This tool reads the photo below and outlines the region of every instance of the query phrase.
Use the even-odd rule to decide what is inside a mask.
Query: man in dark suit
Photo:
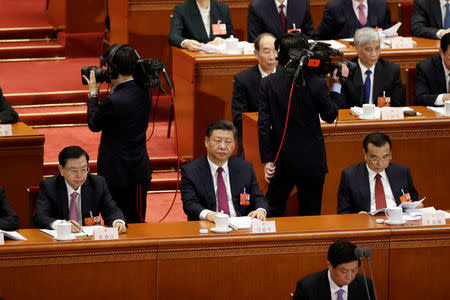
[[[11,207],[8,202],[5,191],[4,191],[3,187],[0,187],[0,230],[2,230],[9,231],[18,229],[19,225],[19,219],[16,213]]]
[[[19,118],[18,114],[17,113],[11,106],[7,101],[2,92],[2,90],[0,87],[0,124],[10,124],[17,123]]]
[[[330,245],[328,252],[328,268],[320,272],[314,273],[307,276],[298,281],[294,296],[294,300],[329,300],[336,299],[340,300],[344,299],[351,300],[369,299],[365,285],[363,275],[357,274],[360,263],[354,252],[357,247],[352,243],[344,240],[340,240]],[[367,278],[366,279],[370,295],[370,299],[376,299],[374,294],[373,283],[371,279]]]
[[[98,174],[105,177],[109,189],[113,198],[118,204],[129,223],[145,222],[147,194],[150,185],[152,170],[147,150],[146,135],[152,103],[151,95],[149,89],[144,87],[141,82],[133,78],[138,59],[134,49],[127,45],[117,44],[107,49],[103,56],[104,60],[110,71],[111,93],[99,101],[97,96],[100,84],[96,82],[95,75],[92,71],[89,79],[85,77],[89,84],[89,96],[87,111],[87,119],[89,128],[95,132],[102,131],[97,163]]]
[[[231,157],[235,144],[236,130],[231,122],[223,120],[218,120],[213,122],[208,126],[205,139],[207,154],[183,167],[181,171],[182,179],[180,188],[184,210],[190,220],[207,220],[213,222],[215,215],[221,211],[231,216],[249,216],[263,220],[266,218],[267,203],[259,187],[251,164],[241,159]]]
[[[317,29],[315,36],[316,39],[340,39],[353,37],[356,30],[363,27],[376,27],[385,29],[391,27],[391,14],[386,0],[330,0],[325,7],[320,25]]]
[[[379,132],[375,132],[370,134],[364,139],[363,144],[365,162],[354,165],[346,169],[342,172],[338,195],[338,214],[349,213],[369,212],[384,208],[396,207],[402,203],[400,197],[404,194],[409,194],[412,201],[418,201],[418,194],[413,184],[409,168],[400,164],[389,163],[392,157],[391,146],[391,140],[386,134]]]
[[[261,33],[255,41],[255,49],[254,53],[258,61],[258,64],[235,75],[233,85],[234,85],[232,99],[232,112],[233,122],[237,130],[237,136],[238,148],[237,156],[245,159],[242,141],[242,113],[247,112],[257,112],[257,107],[256,103],[257,99],[257,94],[256,92],[259,88],[261,79],[276,71],[277,61],[276,59],[277,53],[274,46],[275,38],[271,33]]]
[[[223,40],[233,34],[233,28],[232,21],[228,5],[225,3],[214,0],[189,0],[175,6],[169,34],[169,43],[175,46],[188,49],[192,51],[199,51],[200,43],[209,43],[217,45],[221,44]],[[226,30],[222,31],[218,30],[219,24],[225,25]]]
[[[380,39],[377,31],[372,28],[366,27],[357,30],[354,37],[355,45],[358,56],[353,60],[357,65],[355,73],[351,79],[344,82],[342,86],[341,100],[342,108],[349,108],[353,106],[361,106],[366,103],[372,103],[377,105],[377,98],[385,96],[391,98],[390,106],[405,106],[405,101],[404,92],[400,74],[400,70],[399,66],[389,61],[380,58]]]
[[[327,167],[324,140],[321,129],[319,115],[325,122],[332,123],[338,114],[338,104],[339,90],[334,91],[329,94],[325,79],[315,74],[304,72],[303,77],[306,85],[302,86],[301,80],[297,81],[292,90],[292,99],[286,133],[284,134],[291,88],[294,80],[291,72],[284,68],[290,60],[288,51],[293,48],[300,49],[306,47],[304,34],[296,33],[290,33],[282,36],[276,43],[275,47],[278,51],[278,60],[283,69],[264,78],[261,83],[258,101],[258,109],[259,115],[258,124],[259,146],[261,160],[265,165],[265,177],[269,184],[266,196],[269,203],[269,216],[279,217],[284,214],[288,197],[294,186],[297,185],[299,206],[299,215],[317,215],[321,212],[322,191]],[[348,74],[348,69],[344,64],[341,71],[345,78]],[[333,78],[339,85],[341,81],[334,72]],[[277,157],[276,166],[274,166]]]
[[[418,63],[416,67],[416,81],[414,89],[414,105],[433,106],[443,106],[445,101],[450,100],[450,91],[449,87],[450,81],[450,52],[449,48],[450,44],[450,33],[446,33],[441,39],[440,44],[439,55],[434,55]]]
[[[413,36],[415,36],[433,39],[438,39],[450,31],[450,14],[448,17],[449,19],[446,23],[446,13],[447,9],[445,1],[435,0],[414,0],[413,7],[413,13],[411,17],[411,32]]]
[[[58,156],[59,162],[59,174],[45,180],[40,183],[40,192],[37,199],[35,210],[33,216],[35,226],[39,228],[54,229],[56,224],[65,220],[69,220],[72,224],[72,232],[77,232],[81,231],[81,225],[84,225],[84,219],[101,214],[106,225],[118,228],[119,233],[126,233],[126,226],[125,219],[122,212],[112,198],[105,181],[103,177],[95,175],[88,174],[89,170],[88,166],[89,156],[83,149],[78,146],[70,146],[63,149]]]
[[[278,38],[283,34],[288,32],[288,30],[295,29],[301,30],[302,33],[309,37],[312,37],[314,29],[311,16],[309,0],[296,0],[288,1],[287,6],[284,0],[255,0],[249,5],[247,21],[248,39],[249,42],[254,42],[257,36],[262,33],[267,32],[272,34]]]

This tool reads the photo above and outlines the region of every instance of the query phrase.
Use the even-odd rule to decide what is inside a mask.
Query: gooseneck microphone
[[[371,299],[367,282],[365,274],[364,267],[362,259],[363,255],[363,251],[361,248],[357,247],[354,251],[355,256],[357,257],[361,265],[363,273],[363,277],[366,289],[367,295],[369,300],[371,300]]]
[[[375,282],[374,277],[372,271],[370,259],[371,255],[371,249],[367,247],[366,246],[363,250],[363,254],[367,259],[371,276],[373,285],[374,294],[375,296],[375,300],[377,300],[377,295],[375,286]]]

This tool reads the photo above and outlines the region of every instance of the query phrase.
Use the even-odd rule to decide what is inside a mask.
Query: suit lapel
[[[318,299],[332,299],[331,296],[330,284],[328,278],[328,269],[326,269],[322,271],[320,275],[321,278],[320,283],[320,287],[318,293]]]
[[[203,40],[209,40],[209,38],[207,35],[203,21],[198,7],[195,0],[192,0],[188,3],[190,3],[190,11],[191,11],[190,15],[192,16],[191,21],[192,21],[195,28],[197,28]],[[211,7],[210,12],[210,14],[212,14],[212,10],[213,2],[211,2],[210,7]]]
[[[266,6],[267,12],[270,20],[271,18],[274,23],[276,29],[275,36],[279,36],[283,33],[282,26],[279,13],[278,14],[278,9],[275,3],[275,1],[271,0],[266,0],[267,5]],[[288,7],[285,9],[287,10],[286,23],[287,21],[286,27],[288,26],[289,18],[290,17],[289,10],[290,10],[289,6],[292,5],[293,0],[288,3]]]
[[[201,180],[205,189],[206,199],[209,203],[211,208],[211,210],[215,211],[217,210],[216,201],[216,195],[214,189],[214,187],[213,178],[211,174],[211,170],[208,162],[206,156],[202,156],[202,163],[199,167],[200,169],[198,173],[199,175],[200,173]]]
[[[237,215],[240,216],[240,212],[238,208],[240,207],[239,198],[234,196],[236,193],[237,195],[242,191],[239,191],[240,187],[238,175],[239,174],[238,170],[235,170],[234,161],[234,160],[231,156],[228,162],[228,166],[230,185],[231,193],[233,205],[235,209]],[[252,199],[249,200],[252,201]]]
[[[362,206],[366,211],[370,211],[370,203],[371,205],[370,196],[370,192],[369,177],[366,165],[366,163],[361,163],[358,167],[358,176],[356,176],[358,183],[360,193],[360,197],[362,200]]]
[[[378,23],[376,12],[376,4],[374,0],[368,0],[368,21],[366,26],[368,26],[375,27]]]
[[[438,24],[438,28],[443,28],[442,18],[442,14],[440,6],[440,1],[438,0],[430,0],[431,15],[435,18],[436,23]]]
[[[445,71],[442,64],[443,64],[442,61],[441,56],[440,58],[439,54],[433,62],[433,64],[435,68],[439,73],[443,75],[444,76],[435,76],[441,91],[442,90],[447,91],[447,89],[445,77]]]
[[[83,185],[82,184],[81,191],[81,199],[82,219],[84,224],[84,220],[83,216],[87,216],[91,215],[89,213],[92,209],[91,210],[91,205],[93,204],[90,198],[91,194],[92,195],[90,182],[89,178],[89,174],[88,173],[88,177]],[[96,212],[92,211],[93,215],[94,214]]]
[[[373,102],[376,106],[377,104],[377,97],[383,95],[383,84],[384,75],[383,68],[379,60],[378,60],[375,66],[374,73],[374,78],[372,96]]]
[[[350,0],[346,0],[343,7],[343,10],[342,10],[345,16],[346,22],[346,23],[350,24],[354,24],[355,22],[355,18],[358,19],[358,16],[356,16],[353,8],[352,1]]]
[[[67,189],[64,177],[63,176],[59,174],[57,179],[58,191],[58,198],[57,196],[58,201],[62,201],[61,204],[61,212],[60,212],[64,220],[68,220],[70,219],[69,206],[68,201],[69,201]]]
[[[401,194],[401,192],[398,187],[400,186],[399,181],[398,183],[398,178],[392,174],[393,173],[391,165],[389,165],[385,170],[391,188],[392,194],[393,192],[394,199],[397,205],[401,204],[400,198]]]
[[[357,67],[355,73],[353,77],[352,82],[354,86],[354,91],[352,91],[354,94],[352,96],[353,99],[359,99],[359,103],[361,107],[364,101],[363,96],[364,98],[363,85],[361,69],[358,63],[358,61],[356,58]]]

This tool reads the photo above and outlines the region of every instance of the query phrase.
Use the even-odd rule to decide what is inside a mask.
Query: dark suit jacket
[[[201,16],[200,11],[195,0],[187,0],[189,1],[175,5],[173,16],[171,22],[171,26],[169,34],[169,43],[174,46],[181,47],[181,42],[186,39],[192,39],[202,43],[206,43],[213,40],[217,36],[213,35],[212,24],[217,24],[220,19],[222,24],[226,24],[227,30],[227,36],[219,36],[225,38],[233,34],[233,28],[232,21],[228,5],[226,3],[210,0],[210,36],[207,35]]]
[[[325,80],[317,75],[310,74],[306,76],[306,87],[294,87],[287,131],[281,152],[277,162],[277,168],[286,174],[309,176],[319,176],[328,172],[327,167],[324,140],[322,133],[319,116],[328,123],[333,123],[338,113],[338,104],[334,102],[339,98],[339,94],[332,92],[329,97]],[[265,78],[261,82],[258,103],[259,117],[258,121],[259,149],[262,162],[273,162],[281,141],[285,124],[292,78],[293,77],[282,68],[280,71]]]
[[[438,55],[434,55],[418,63],[416,67],[416,81],[414,89],[414,99],[415,105],[434,106],[434,103],[439,94],[447,93],[446,83],[444,69],[442,64],[442,60],[439,54]]]
[[[438,30],[443,29],[442,16],[439,0],[414,0],[413,7],[413,13],[411,17],[411,32],[413,36],[423,37],[426,38],[437,39],[436,34]]]
[[[199,220],[200,212],[206,209],[213,211],[217,211],[216,200],[216,195],[214,189],[213,177],[206,156],[203,156],[198,159],[184,166],[181,171],[182,178],[181,183],[181,193],[184,211],[190,220]],[[261,208],[268,210],[267,202],[262,193],[257,182],[252,165],[248,162],[237,158],[230,157],[228,161],[229,174],[232,198],[235,211],[238,216],[245,216],[252,211]],[[242,193],[245,186],[246,193],[250,194],[250,206],[240,205],[240,193]]]
[[[8,202],[5,191],[4,191],[3,187],[0,187],[0,228],[1,230],[10,231],[18,229],[19,225],[19,219],[16,213],[11,207]]]
[[[298,281],[294,296],[294,300],[331,300],[331,295],[330,286],[327,273],[328,269],[311,274]],[[355,278],[348,286],[348,300],[353,300],[368,299],[367,291],[366,290],[363,275],[357,274]],[[367,278],[366,277],[371,299],[375,299],[373,291],[373,284],[371,279]]]
[[[40,183],[40,191],[36,203],[35,211],[33,215],[35,227],[44,228],[50,229],[50,224],[59,219],[66,220],[70,219],[67,189],[64,177],[59,174],[45,180]],[[88,174],[86,180],[81,188],[81,204],[83,223],[84,226],[84,218],[90,217],[90,211],[94,216],[98,216],[100,212],[106,225],[111,226],[115,220],[121,220],[126,221],[125,217],[120,209],[112,198],[107,187],[105,179],[100,176]]]
[[[315,37],[317,39],[333,39],[352,38],[356,30],[363,27],[359,22],[354,12],[352,4],[352,0],[331,0],[326,4],[321,22],[316,32]],[[377,27],[385,29],[391,27],[391,14],[386,0],[368,0],[368,17],[366,26],[371,27]]]
[[[338,203],[337,214],[351,213],[358,213],[361,211],[369,212],[371,203],[370,198],[370,190],[367,167],[365,161],[345,169],[342,173],[338,193]],[[393,163],[390,163],[388,167],[385,169],[395,201],[397,205],[401,204],[400,197],[402,194],[402,188],[405,193],[409,193],[413,201],[418,201],[418,194],[413,184],[409,168],[405,166]]]
[[[255,0],[249,5],[247,21],[248,31],[248,41],[253,42],[259,34],[266,32],[273,34],[278,38],[283,34],[282,24],[279,15],[278,10],[273,0]],[[286,25],[287,29],[293,29],[293,24],[307,36],[312,37],[314,29],[311,16],[309,0],[292,0],[288,2],[287,8]]]
[[[146,184],[150,183],[152,170],[146,146],[146,134],[152,102],[151,96],[149,90],[141,87],[133,80],[117,85],[113,93],[103,98],[99,105],[97,98],[90,98],[88,102],[87,118],[89,127],[93,132],[102,131],[101,139],[99,147],[97,166],[98,166],[98,174],[104,176],[109,186],[115,186],[119,188],[124,188],[138,184]]]
[[[377,98],[383,96],[383,91],[386,91],[386,96],[391,97],[391,106],[405,106],[405,98],[404,91],[400,74],[400,70],[399,66],[389,61],[379,58],[379,59],[375,66],[372,96],[375,106],[377,102]],[[342,86],[341,97],[341,103],[345,103],[342,108],[349,108],[353,106],[357,106],[361,107],[364,101],[364,84],[362,78],[361,69],[358,65],[352,79],[344,82]],[[358,57],[352,60],[357,64]]]
[[[0,123],[3,124],[10,124],[17,123],[19,118],[18,114],[15,111],[7,101],[3,95],[1,87],[0,89]]]

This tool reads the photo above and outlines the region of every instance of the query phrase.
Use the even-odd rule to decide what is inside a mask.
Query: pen
[[[234,229],[237,230],[239,230],[237,229],[239,228],[234,225],[230,223],[229,222],[229,226]]]

